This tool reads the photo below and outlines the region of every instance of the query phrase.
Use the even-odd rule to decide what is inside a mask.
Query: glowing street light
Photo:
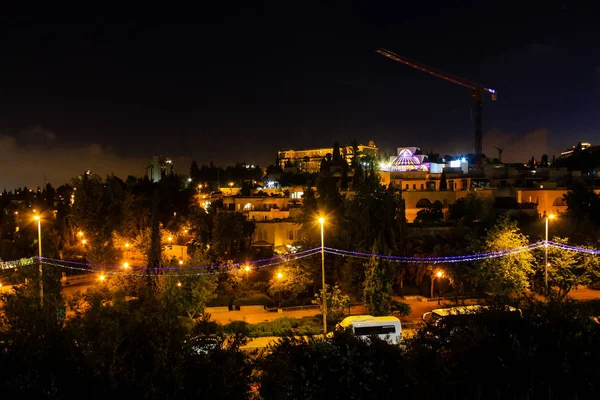
[[[556,218],[554,214],[549,214],[545,219],[545,242],[544,246],[545,248],[545,291],[547,296],[548,294],[548,265],[549,267],[548,258],[548,228],[549,224],[548,220]]]
[[[182,284],[179,280],[177,283],[177,287],[182,287]]]
[[[125,248],[129,248],[130,246],[130,244],[129,243],[125,243]]]
[[[103,274],[101,274],[98,279],[99,279],[100,283],[101,282],[105,281],[105,275]]]
[[[318,221],[320,225],[321,233],[321,261],[322,271],[322,293],[323,315],[323,333],[326,334],[327,332],[327,304],[326,297],[325,274],[325,264],[324,241],[324,224],[325,220],[324,217],[319,217]]]
[[[172,235],[171,237],[170,235],[168,238],[169,243],[171,243],[173,239]]]
[[[128,262],[124,262],[123,265],[124,268],[127,269],[129,268],[129,264]]]
[[[42,252],[41,229],[41,218],[39,215],[35,215],[33,220],[37,221],[38,229],[38,259],[39,263],[38,267],[39,271],[39,287],[40,307],[43,308],[43,277],[42,256]]]
[[[436,275],[438,279],[438,305],[440,305],[441,295],[441,279],[443,276],[443,272],[442,270],[438,270],[436,274]]]
[[[279,279],[282,279],[283,277],[283,275],[280,271],[277,275],[278,280]]]
[[[88,242],[87,241],[86,239],[82,239],[81,243],[84,245]]]
[[[246,272],[249,272],[251,269],[249,265],[246,265],[244,269]]]
[[[184,261],[183,263],[183,260],[179,260],[179,264],[180,266],[183,265]]]

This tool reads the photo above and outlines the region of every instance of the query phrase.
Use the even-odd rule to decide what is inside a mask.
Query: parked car
[[[461,329],[473,324],[481,326],[491,327],[497,329],[512,323],[522,318],[522,311],[509,305],[497,307],[477,305],[470,306],[460,306],[433,310],[422,315],[422,319],[427,325],[427,333],[437,337],[436,329],[450,329],[450,335]]]
[[[186,346],[190,349],[193,354],[197,354],[199,355],[206,354],[217,349],[221,349],[223,345],[221,338],[215,335],[201,335],[192,338],[186,341]]]
[[[375,317],[370,315],[348,316],[336,326],[336,329],[348,329],[356,336],[365,339],[367,339],[372,336],[377,336],[382,340],[384,340],[391,344],[399,345],[401,341],[401,334],[402,330],[400,320],[393,316],[387,316]]]

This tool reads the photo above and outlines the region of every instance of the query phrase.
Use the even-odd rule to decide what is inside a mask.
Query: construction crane
[[[383,48],[378,48],[376,52],[391,59],[445,80],[468,88],[472,90],[472,95],[475,99],[476,105],[475,143],[475,155],[482,155],[482,113],[483,93],[488,93],[494,101],[498,98],[496,90],[484,87],[480,85],[444,72],[412,60],[400,56]]]
[[[502,163],[502,159],[501,156],[502,158],[503,149],[499,147],[495,146],[494,146],[495,148],[498,152],[498,157],[499,163]]]

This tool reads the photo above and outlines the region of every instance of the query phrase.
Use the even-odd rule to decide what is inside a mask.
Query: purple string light
[[[495,258],[531,250],[539,247],[543,245],[543,242],[538,242],[523,247],[476,254],[452,256],[430,257],[418,257],[396,256],[383,255],[379,254],[374,254],[335,249],[326,247],[326,252],[333,254],[361,258],[368,258],[375,257],[389,260],[395,262],[420,263],[446,263],[465,262]]]
[[[155,274],[141,273],[118,271],[106,271],[95,269],[71,266],[59,264],[46,261],[41,261],[45,265],[74,270],[96,273],[100,273],[112,275],[137,276],[155,276]],[[228,273],[235,273],[240,271],[238,270],[233,270],[215,270],[207,272],[185,273],[168,273],[162,276],[175,276],[179,277],[184,276],[190,277],[191,276],[212,275]],[[321,253],[318,249],[309,254],[303,254],[290,260],[284,260],[267,264],[251,267],[249,268],[252,270],[258,270],[267,267],[275,266],[283,264],[289,261],[293,261],[309,257]]]
[[[595,255],[600,255],[600,250],[591,249],[583,247],[573,246],[561,243],[554,242],[552,241],[548,241],[548,246],[574,252],[585,253]]]
[[[364,259],[375,257],[395,262],[420,263],[453,263],[477,261],[502,257],[547,246],[570,251],[595,255],[600,255],[600,250],[568,245],[551,241],[542,241],[522,247],[484,253],[453,256],[431,257],[416,257],[394,256],[356,252],[326,247],[323,249],[329,254]],[[321,248],[319,247],[299,252],[250,262],[227,264],[220,266],[204,266],[169,268],[152,268],[152,270],[179,271],[199,269],[210,270],[209,272],[166,274],[170,276],[187,276],[212,275],[226,273],[234,273],[240,271],[235,267],[248,266],[251,271],[278,265],[287,262],[302,259],[320,253]],[[121,267],[59,260],[41,257],[33,257],[12,261],[0,262],[0,269],[10,269],[33,264],[39,259],[45,265],[88,272],[100,272],[108,274],[114,274],[136,276],[146,276],[151,275],[146,273],[124,272]],[[107,271],[92,268],[104,268],[119,269],[119,271]],[[132,267],[133,270],[142,270],[146,268]]]
[[[291,258],[316,251],[320,251],[320,247],[295,253],[287,254],[275,257],[257,260],[253,261],[211,266],[204,266],[176,267],[150,268],[151,270],[162,271],[175,270],[179,271],[183,269],[234,269],[244,265],[262,264],[276,260],[288,260]],[[80,265],[90,267],[117,269],[122,269],[122,266],[109,266],[105,265],[72,261],[60,260],[42,257],[42,260],[52,262],[68,263],[74,265]],[[146,267],[134,267],[139,268],[147,269]]]

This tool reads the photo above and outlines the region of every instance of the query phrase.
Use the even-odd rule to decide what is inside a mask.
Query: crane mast
[[[376,52],[386,57],[437,77],[472,90],[472,95],[476,102],[475,115],[475,137],[474,146],[476,155],[482,155],[482,123],[483,101],[483,93],[487,93],[491,95],[492,100],[497,100],[497,93],[494,89],[488,88],[467,80],[436,69],[426,65],[400,56],[386,49],[381,48],[376,50]]]

